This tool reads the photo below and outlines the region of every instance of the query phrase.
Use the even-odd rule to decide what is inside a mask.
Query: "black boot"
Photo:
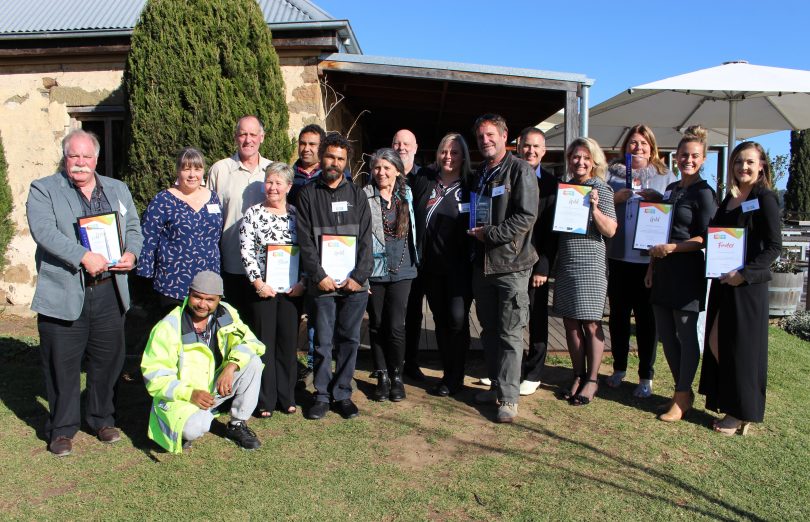
[[[389,370],[391,383],[390,386],[390,392],[389,396],[391,401],[398,402],[406,398],[406,394],[402,378],[402,372],[400,367],[396,367],[393,371]]]
[[[384,370],[376,371],[378,380],[377,385],[372,395],[372,400],[377,401],[384,401],[388,400],[391,387],[391,382],[388,373]]]

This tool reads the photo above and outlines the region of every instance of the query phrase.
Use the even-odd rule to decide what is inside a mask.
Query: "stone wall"
[[[60,141],[71,128],[70,107],[93,106],[102,102],[123,104],[119,98],[124,63],[71,64],[32,66],[0,66],[0,132],[5,148],[9,178],[14,203],[12,217],[16,232],[7,252],[8,268],[0,274],[0,307],[11,305],[11,311],[24,311],[31,303],[36,281],[36,271],[34,261],[35,244],[28,229],[25,211],[25,203],[32,180],[55,173],[61,157]],[[298,130],[309,123],[324,124],[324,112],[317,71],[317,59],[298,57],[287,58],[281,57],[282,73],[286,88],[286,96],[290,113],[290,138],[297,137]]]

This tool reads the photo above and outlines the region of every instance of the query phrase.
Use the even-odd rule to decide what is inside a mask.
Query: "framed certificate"
[[[583,235],[587,233],[591,210],[590,194],[593,189],[592,186],[573,184],[559,183],[552,231],[570,233]]]
[[[354,269],[356,264],[357,236],[351,235],[329,235],[325,234],[321,236],[321,265],[325,272],[330,277],[338,284],[343,283]]]
[[[647,250],[653,246],[660,244],[668,243],[672,219],[674,213],[672,204],[647,202],[641,201],[639,205],[633,245],[633,249],[642,250]]]
[[[265,282],[274,290],[278,292],[287,292],[299,281],[299,247],[291,244],[272,244],[266,246],[266,261]]]
[[[77,221],[77,226],[81,243],[86,248],[92,252],[102,255],[107,260],[109,265],[114,265],[120,260],[123,250],[123,245],[117,212],[106,213],[80,217]]]
[[[744,228],[734,228],[708,227],[706,250],[706,278],[717,278],[726,273],[742,268],[745,263],[746,239],[746,232]]]
[[[488,196],[484,196],[471,191],[470,195],[469,212],[469,229],[486,226],[491,224],[491,208],[492,198]]]

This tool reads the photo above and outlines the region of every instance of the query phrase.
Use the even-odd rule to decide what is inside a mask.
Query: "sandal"
[[[273,414],[273,411],[265,409],[258,409],[256,415],[258,418],[267,419],[271,418]]]
[[[293,406],[289,406],[286,410],[282,410],[283,412],[284,413],[288,415],[294,414],[298,411],[297,410],[296,406],[292,405]]]
[[[592,400],[595,396],[598,390],[598,381],[593,379],[586,379],[580,388],[577,394],[574,395],[570,400],[571,405],[577,406],[584,405],[588,405]],[[582,389],[589,383],[597,384],[596,388],[593,394],[590,398],[581,394]]]
[[[723,419],[713,422],[713,431],[726,436],[733,436],[736,434],[743,436],[747,435],[750,424],[749,422],[741,421],[727,415]],[[734,419],[733,422],[728,419]]]
[[[572,397],[578,394],[584,384],[583,384],[586,374],[582,374],[580,375],[576,375],[572,384],[571,388],[563,390],[558,393],[558,397],[562,400],[571,401]],[[571,392],[570,390],[573,388],[576,383],[577,385],[575,391]],[[579,381],[579,383],[576,382]]]

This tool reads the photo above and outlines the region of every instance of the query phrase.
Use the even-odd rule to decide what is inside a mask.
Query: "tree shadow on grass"
[[[38,346],[36,342],[25,342],[16,338],[0,336],[0,384],[0,399],[7,408],[17,417],[33,429],[37,437],[41,440],[46,441],[45,426],[48,415],[47,407],[43,404],[46,396]]]
[[[496,454],[521,459],[521,469],[528,470],[530,465],[550,467],[569,475],[573,483],[591,482],[602,488],[621,491],[647,500],[669,505],[708,518],[728,521],[741,519],[761,521],[765,519],[750,511],[736,506],[696,484],[692,484],[665,471],[639,463],[604,450],[586,441],[568,436],[546,428],[531,420],[519,417],[513,425],[501,429],[514,429],[538,435],[553,442],[553,446],[568,445],[586,453],[585,458],[591,464],[581,465],[581,459],[560,459],[550,463],[534,454],[527,446],[498,445],[500,438],[496,433],[488,437],[484,434],[471,440],[462,440],[455,436],[454,446],[459,446],[458,454]],[[440,432],[442,425],[435,429],[416,420],[406,419],[391,412],[380,416],[385,420],[406,425],[414,431],[423,433],[425,437],[441,438],[447,435]],[[463,419],[476,415],[467,406],[466,402],[443,402],[446,415],[455,419]],[[661,483],[678,489],[683,494],[675,495],[652,492],[662,488],[655,483]],[[684,496],[702,498],[710,507],[697,506],[682,500]],[[614,470],[623,478],[618,480],[600,476],[600,470]],[[591,469],[593,473],[583,473],[583,469]],[[480,407],[474,407],[480,412]]]

